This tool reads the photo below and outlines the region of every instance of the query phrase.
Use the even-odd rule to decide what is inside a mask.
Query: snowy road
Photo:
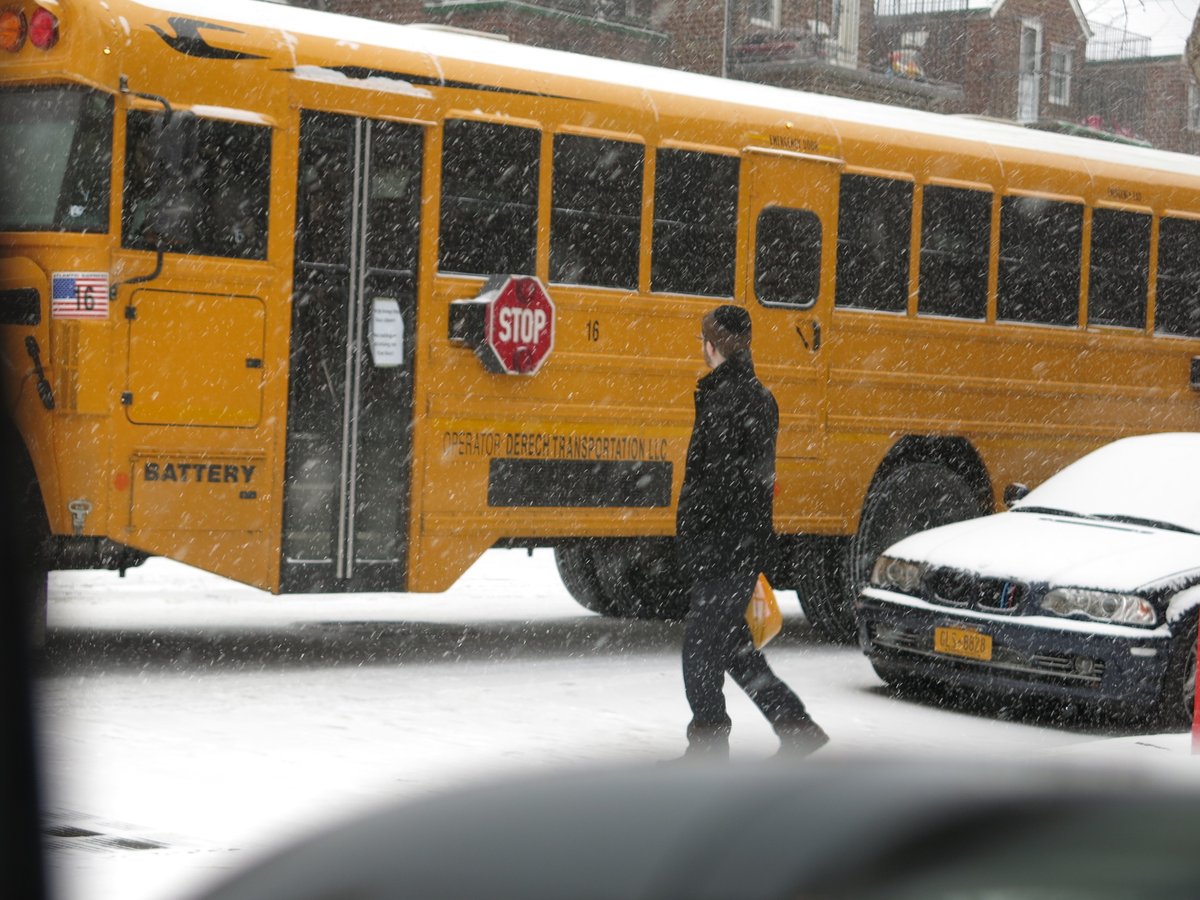
[[[122,580],[110,572],[59,573],[52,577],[47,656],[37,684],[46,775],[51,880],[59,900],[166,900],[185,897],[275,846],[363,808],[496,777],[569,767],[652,761],[680,753],[687,715],[678,663],[679,625],[607,620],[583,611],[565,594],[548,552],[492,551],[446,595],[275,597],[165,561],[154,559]],[[825,754],[945,754],[967,758],[1133,757],[1193,766],[1184,735],[1112,738],[1083,727],[1057,728],[995,709],[982,715],[891,698],[857,649],[822,644],[807,627],[792,593],[784,593],[785,631],[767,652],[773,667],[796,688],[833,739]],[[752,759],[771,755],[775,739],[744,696],[730,687],[734,756]]]

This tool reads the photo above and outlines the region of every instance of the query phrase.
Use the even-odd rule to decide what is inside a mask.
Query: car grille
[[[925,599],[942,604],[1004,613],[1013,612],[1024,602],[1028,595],[1028,587],[1023,583],[1011,580],[986,578],[951,568],[938,568],[926,574],[924,585]]]
[[[992,657],[990,661],[979,661],[933,652],[933,628],[917,628],[881,622],[873,622],[868,625],[868,634],[872,647],[933,657],[943,662],[978,668],[1002,670],[1008,673],[1033,677],[1045,680],[1063,681],[1099,686],[1105,671],[1105,661],[1099,658],[1085,657],[1073,654],[1027,653],[1008,647],[993,638]]]

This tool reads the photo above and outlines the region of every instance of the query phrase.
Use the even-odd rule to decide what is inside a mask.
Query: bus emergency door
[[[296,249],[292,320],[281,583],[283,591],[406,590],[410,498],[413,384],[423,127],[308,111],[301,119],[297,196]]]
[[[746,294],[761,305],[756,317],[770,326],[754,333],[754,355],[759,374],[775,394],[780,410],[780,431],[776,455],[782,459],[820,459],[824,452],[826,417],[828,324],[833,301],[833,269],[836,258],[836,247],[839,170],[836,160],[813,159],[796,153],[748,148],[745,157],[749,203],[749,245]]]

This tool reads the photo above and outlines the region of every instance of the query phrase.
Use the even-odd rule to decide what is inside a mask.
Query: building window
[[[749,18],[752,25],[776,28],[780,27],[780,6],[781,0],[749,0]]]
[[[1051,67],[1049,85],[1049,99],[1051,103],[1059,105],[1069,105],[1071,101],[1071,85],[1073,62],[1073,49],[1062,45],[1052,44],[1050,58]]]
[[[1042,28],[1039,20],[1022,20],[1019,46],[1018,69],[1017,120],[1022,123],[1037,122],[1040,112],[1040,93],[1042,41]]]
[[[1191,131],[1200,131],[1200,87],[1195,80],[1189,82],[1188,89],[1187,118],[1187,129]]]

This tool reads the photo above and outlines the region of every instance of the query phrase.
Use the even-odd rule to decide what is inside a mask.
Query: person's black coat
[[[699,381],[695,393],[695,423],[686,459],[684,480],[677,509],[676,552],[684,577],[694,582],[753,575],[767,568],[773,533],[772,523],[778,407],[770,391],[757,379],[749,354],[734,354]]]

